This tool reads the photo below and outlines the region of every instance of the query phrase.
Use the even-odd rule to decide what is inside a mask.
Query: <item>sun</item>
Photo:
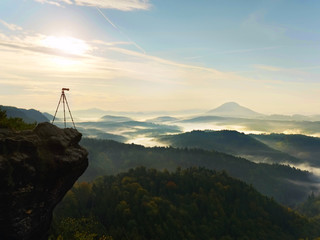
[[[49,36],[42,40],[43,45],[46,47],[58,50],[63,52],[64,53],[76,55],[81,55],[85,53],[89,50],[89,46],[82,40],[70,37],[63,37]]]

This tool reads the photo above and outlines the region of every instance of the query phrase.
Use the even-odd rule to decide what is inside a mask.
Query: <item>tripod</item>
[[[75,124],[73,120],[73,119],[68,103],[67,99],[65,95],[64,91],[69,91],[69,88],[62,88],[62,91],[60,99],[55,113],[54,117],[52,121],[52,125],[53,124],[56,117],[57,112],[62,99],[63,105],[64,119],[64,123],[66,129],[66,119],[65,108],[65,104],[66,104],[72,121],[74,127],[76,130]]]

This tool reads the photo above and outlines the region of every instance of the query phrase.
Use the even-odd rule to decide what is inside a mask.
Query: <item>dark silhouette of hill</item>
[[[317,196],[313,193],[309,195],[306,201],[300,204],[295,208],[299,213],[304,215],[304,216],[312,218],[316,218],[319,222],[320,218],[320,195],[318,194]]]
[[[21,118],[24,122],[28,123],[32,123],[36,122],[38,123],[45,122],[49,122],[48,118],[46,117],[40,112],[34,109],[25,109],[8,106],[4,106],[0,105],[0,107],[1,109],[6,111],[7,116],[10,118]]]
[[[52,114],[45,112],[41,113],[51,122],[52,121],[54,116]],[[55,120],[59,120],[60,119],[56,117]]]
[[[303,160],[308,163],[312,166],[320,167],[320,138],[302,135],[296,134],[291,135],[281,134],[275,134],[253,135],[253,134],[249,135],[260,141],[273,148],[289,154]]]
[[[186,168],[196,166],[205,167],[209,169],[219,170],[224,170],[232,176],[251,184],[262,193],[268,196],[273,197],[279,202],[291,206],[306,199],[308,195],[311,191],[318,191],[314,185],[317,181],[311,173],[286,166],[274,164],[257,164],[245,159],[214,151],[207,151],[200,149],[187,149],[165,148],[153,147],[155,148],[147,148],[139,145],[118,143],[114,141],[106,140],[86,139],[84,138],[81,143],[89,152],[89,166],[85,174],[81,177],[80,181],[89,181],[103,175],[119,173],[138,166],[144,166],[161,170],[166,169],[173,171],[178,167]]]
[[[223,117],[217,116],[196,116],[198,117],[193,117],[182,120],[179,122],[186,123],[209,123],[213,122],[230,123],[232,121],[236,122],[236,121],[240,120],[236,118]],[[241,121],[243,121],[242,118]]]
[[[91,183],[80,183],[73,188],[64,199],[55,212],[55,224],[52,229],[55,234],[54,239],[61,235],[63,239],[74,240],[79,236],[86,234],[100,237],[104,235],[119,240],[135,239],[146,240],[191,239],[200,239],[204,240],[215,239],[221,240],[236,239],[284,240],[303,239],[313,239],[319,236],[320,232],[318,225],[314,222],[295,213],[291,210],[278,204],[273,200],[260,194],[252,187],[240,181],[230,177],[224,172],[211,171],[203,168],[191,168],[184,170],[178,169],[171,173],[167,171],[159,171],[140,167],[114,176],[104,176]]]
[[[93,128],[81,128],[81,127],[77,129],[82,133],[84,137],[89,138],[102,139],[106,139],[113,140],[119,142],[126,142],[128,139],[125,137],[121,135],[113,134]]]
[[[0,129],[5,132],[9,130],[12,131],[32,130],[37,126],[37,124],[36,122],[30,123],[26,123],[20,118],[15,117],[13,118],[8,118],[5,110],[1,110],[1,107],[0,110]]]
[[[208,150],[213,150],[223,152],[225,153],[243,157],[255,162],[282,163],[292,163],[297,164],[302,162],[301,160],[290,155],[274,149],[250,136],[236,131],[224,130],[222,131],[195,131],[174,135],[170,135],[159,137],[159,141],[163,142],[171,146],[181,148],[198,148]]]
[[[238,104],[234,102],[229,102],[207,112],[206,114],[218,116],[231,117],[250,118],[254,118],[263,116],[263,114],[258,113],[248,108],[241,106]]]
[[[173,122],[179,120],[179,119],[174,117],[168,116],[162,116],[160,117],[149,119],[148,118],[147,122],[159,123],[169,122]]]
[[[118,122],[125,122],[132,121],[134,120],[128,117],[120,116],[106,115],[104,116],[99,120],[102,121]]]

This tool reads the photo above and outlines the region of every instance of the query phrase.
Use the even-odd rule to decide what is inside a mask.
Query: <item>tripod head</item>
[[[64,91],[69,91],[69,88],[62,88],[62,93],[64,93]]]

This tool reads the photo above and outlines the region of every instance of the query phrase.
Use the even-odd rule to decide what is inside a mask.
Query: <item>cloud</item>
[[[214,80],[222,81],[233,82],[237,84],[242,81],[243,82],[254,83],[258,82],[254,79],[249,77],[242,77],[241,75],[235,74],[231,72],[224,72],[213,68],[196,65],[182,63],[146,54],[122,48],[116,47],[109,47],[108,49],[125,55],[133,57],[132,61],[139,61],[143,60],[153,64],[158,64],[161,66],[167,66],[175,70],[172,70],[172,74],[177,78],[178,73],[183,82],[189,82],[189,84],[197,83],[197,84],[211,84]]]
[[[160,63],[177,67],[193,69],[197,69],[206,71],[211,72],[215,74],[220,74],[223,72],[220,72],[214,69],[210,68],[203,67],[185,64],[180,63],[172,61],[157,57],[141,53],[134,51],[121,48],[112,47],[108,49],[131,56],[137,57],[142,59],[146,59]]]
[[[44,4],[45,3],[57,6],[62,7],[62,3],[69,4],[69,5],[73,4],[81,6],[96,7],[106,9],[114,9],[124,11],[142,10],[146,10],[150,9],[151,5],[148,0],[76,0],[70,1],[72,0],[33,0]]]
[[[123,32],[104,14],[97,6],[96,8],[101,15],[102,15],[104,19],[116,29],[131,42],[132,42],[132,43],[134,46],[145,54],[146,53],[144,49],[137,44],[137,43],[133,41]]]
[[[0,97],[1,103],[26,107],[35,107],[45,109],[49,109],[56,106],[56,93],[52,92],[62,86],[70,87],[75,97],[74,101],[79,108],[88,108],[92,107],[109,108],[113,110],[126,109],[148,110],[153,109],[166,109],[175,110],[187,106],[191,108],[210,108],[213,103],[226,101],[231,97],[246,104],[254,99],[259,99],[260,104],[275,106],[277,101],[293,102],[291,97],[284,100],[286,95],[299,97],[299,93],[307,92],[311,100],[316,98],[320,93],[309,91],[319,89],[313,84],[297,85],[296,89],[287,90],[288,84],[279,84],[269,79],[255,79],[251,76],[245,77],[239,74],[231,73],[200,65],[194,65],[183,62],[179,62],[135,51],[132,42],[107,42],[99,40],[76,40],[87,45],[89,50],[82,54],[71,54],[48,46],[42,41],[50,36],[22,31],[11,33],[0,33],[0,91],[7,94]],[[274,87],[271,93],[269,89],[264,89],[264,83]],[[262,68],[267,66],[260,65],[260,71],[266,72]],[[45,93],[40,89],[46,88]],[[13,97],[8,98],[8,94]],[[44,101],[39,101],[40,97]]]
[[[47,3],[46,4],[56,5],[55,6],[61,7],[61,3],[60,5],[57,1],[53,0],[52,1],[50,0],[35,0],[35,1],[43,4]]]
[[[132,45],[132,42],[105,42],[100,40],[96,40],[85,42],[82,40],[76,40],[84,43],[91,50],[82,55],[73,54],[57,49],[48,47],[44,40],[51,37],[40,34],[10,37],[0,33],[0,47],[5,51],[11,51],[12,57],[16,51],[19,58],[26,53],[20,54],[18,52],[29,52],[29,56],[38,55],[38,57],[33,57],[30,63],[35,61],[31,69],[39,63],[48,65],[41,70],[59,78],[73,78],[112,79],[133,79],[134,81],[151,82],[162,85],[174,86],[190,86],[196,83],[196,88],[206,87],[210,87],[213,81],[223,81],[223,84],[230,83],[238,84],[241,82],[255,82],[255,79],[245,78],[233,73],[219,71],[213,68],[182,63],[142,53],[124,48],[123,47]],[[74,71],[81,65],[80,75]],[[61,68],[56,72],[53,70],[57,68]],[[13,66],[19,69],[20,66]],[[24,72],[16,70],[16,72]]]
[[[148,10],[151,6],[148,0],[75,0],[75,3],[78,5],[96,7],[107,9],[115,9],[124,11],[141,10]]]
[[[148,108],[153,107],[154,102],[163,103],[169,99],[174,100],[177,91],[183,91],[176,96],[183,98],[185,94],[184,89],[188,92],[201,88],[201,83],[207,80],[227,79],[226,74],[209,68],[199,67],[176,62],[122,48],[120,47],[132,47],[132,43],[125,42],[115,43],[110,43],[99,40],[88,41],[84,42],[93,50],[79,56],[65,53],[45,46],[42,41],[49,37],[42,34],[30,34],[24,33],[20,35],[10,36],[0,33],[0,80],[0,88],[4,91],[14,95],[14,98],[0,97],[0,101],[7,104],[20,105],[24,95],[27,100],[23,102],[29,107],[41,105],[44,109],[48,107],[54,93],[49,91],[42,99],[48,99],[44,102],[40,102],[32,96],[38,92],[38,86],[46,86],[46,89],[59,89],[63,86],[70,87],[75,95],[82,96],[76,99],[78,106],[88,107],[93,106],[102,107],[112,103],[112,109],[136,107],[144,101],[150,102],[142,105]],[[9,90],[13,87],[9,82],[14,82],[16,87],[22,90],[18,92]],[[197,87],[192,87],[195,81]]]
[[[289,68],[278,67],[274,66],[264,65],[254,65],[254,68],[261,72],[266,76],[272,77],[274,80],[278,79],[287,84],[289,81],[292,86],[292,84],[300,82],[300,83],[305,84],[307,78],[309,83],[318,83],[319,77],[320,79],[320,74],[319,72],[320,66],[308,66]]]
[[[73,4],[71,0],[59,0],[57,1],[63,2],[69,4]]]
[[[92,43],[101,45],[110,46],[125,45],[132,45],[132,42],[124,41],[111,42],[107,42],[99,40],[93,40]]]
[[[18,51],[26,51],[45,54],[69,58],[77,59],[84,58],[84,54],[76,54],[72,52],[63,51],[63,49],[55,48],[47,44],[46,40],[52,38],[52,36],[48,36],[40,34],[25,36],[18,36],[10,37],[0,33],[0,46],[6,49]],[[79,42],[87,46],[88,50],[91,47],[89,46],[81,40],[74,39],[72,43],[78,43]]]
[[[6,27],[12,31],[21,31],[22,29],[22,27],[18,26],[17,25],[8,23],[3,20],[0,19],[0,23],[4,25]]]

